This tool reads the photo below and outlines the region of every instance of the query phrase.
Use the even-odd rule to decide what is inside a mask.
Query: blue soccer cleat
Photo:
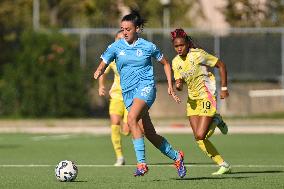
[[[137,167],[135,171],[134,174],[135,178],[137,176],[144,176],[144,173],[145,175],[148,171],[148,168],[146,163],[139,163],[138,162]]]
[[[179,156],[177,160],[175,161],[174,166],[176,167],[177,171],[179,177],[182,178],[185,176],[187,171],[185,166],[184,163],[184,153],[181,151],[177,152],[179,153]]]

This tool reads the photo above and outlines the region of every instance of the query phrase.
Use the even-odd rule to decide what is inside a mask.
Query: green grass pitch
[[[212,136],[211,140],[216,146],[219,151],[232,166],[232,174],[221,176],[212,176],[211,173],[218,169],[208,157],[199,150],[193,139],[193,135],[164,135],[177,149],[182,149],[185,153],[185,161],[187,165],[188,173],[186,177],[182,179],[178,178],[176,171],[172,165],[172,161],[165,157],[148,142],[146,144],[146,153],[147,161],[150,165],[148,174],[143,177],[135,178],[132,174],[134,170],[135,158],[134,152],[130,137],[123,137],[123,148],[125,156],[127,162],[127,166],[121,167],[112,167],[115,159],[110,140],[110,136],[102,135],[87,135],[83,134],[61,135],[33,134],[0,134],[0,188],[19,188],[36,189],[67,188],[116,188],[114,189],[137,188],[149,189],[158,188],[166,189],[181,188],[259,188],[273,189],[278,188],[284,188],[284,135],[261,134],[261,135],[236,134],[227,136],[221,135]],[[65,159],[74,160],[78,166],[79,170],[78,176],[75,182],[66,183],[58,182],[54,175],[54,169],[56,164],[60,161]]]

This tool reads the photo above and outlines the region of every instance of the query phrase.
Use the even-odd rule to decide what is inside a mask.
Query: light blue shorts
[[[133,103],[134,98],[137,98],[143,100],[148,106],[150,108],[154,102],[156,97],[156,88],[154,84],[146,85],[140,84],[142,85],[140,85],[132,90],[123,93],[123,95],[124,103],[128,111],[130,111],[130,109]]]

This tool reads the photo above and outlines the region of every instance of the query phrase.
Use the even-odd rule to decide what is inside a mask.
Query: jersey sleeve
[[[152,47],[151,51],[152,49],[152,57],[154,57],[157,61],[161,61],[163,57],[163,55],[160,50],[159,50],[155,44],[152,44],[151,49]]]
[[[111,43],[113,44],[109,45],[105,52],[102,54],[100,58],[107,64],[110,64],[116,57],[115,48],[116,50],[115,45],[115,43]]]
[[[182,79],[182,77],[179,71],[178,72],[178,67],[176,62],[174,58],[172,61],[172,68],[174,76],[174,78],[175,80]]]
[[[200,50],[200,54],[201,62],[200,60],[201,64],[211,67],[214,67],[216,64],[218,60],[218,58],[212,55],[201,49]]]

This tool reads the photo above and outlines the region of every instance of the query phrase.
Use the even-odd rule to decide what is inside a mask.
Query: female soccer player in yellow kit
[[[182,90],[183,83],[186,83],[188,90],[187,111],[187,115],[194,134],[195,139],[202,151],[203,151],[220,167],[218,171],[213,173],[213,175],[218,175],[228,173],[231,171],[231,167],[218,152],[212,143],[208,139],[213,133],[217,125],[222,133],[226,134],[228,130],[226,125],[219,114],[216,114],[216,83],[214,75],[207,69],[211,67],[219,68],[221,81],[221,88],[220,97],[223,99],[229,96],[227,85],[227,74],[225,64],[216,57],[207,53],[203,49],[197,48],[190,37],[185,33],[183,29],[177,29],[171,33],[171,35],[174,48],[178,55],[172,60],[172,68],[174,72],[174,77],[176,81],[176,86],[177,90]]]
[[[117,70],[115,62],[112,62],[105,71],[104,75],[101,76],[99,80],[99,94],[100,96],[104,96],[106,94],[105,89],[105,83],[104,85],[105,75],[108,74],[111,69],[114,73],[114,80],[111,88],[109,92],[110,97],[109,113],[111,121],[111,138],[113,146],[116,156],[116,161],[114,165],[116,166],[120,166],[125,164],[125,159],[122,152],[121,137],[121,131],[124,135],[128,135],[130,131],[129,132],[129,128],[127,124],[127,115],[128,113],[123,102],[122,91],[120,84],[120,79],[119,74]],[[115,38],[117,40],[123,38],[123,35],[122,31],[118,31]],[[121,126],[121,125],[123,121],[123,126],[121,130]]]

